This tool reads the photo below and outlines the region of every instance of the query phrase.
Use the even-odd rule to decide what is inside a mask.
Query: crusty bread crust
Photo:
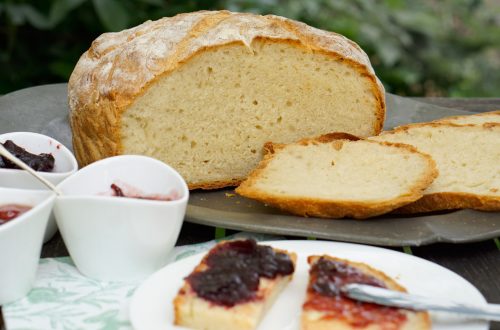
[[[69,117],[73,135],[73,145],[76,157],[81,167],[100,159],[122,154],[121,119],[123,113],[138,97],[146,92],[150,85],[174,71],[195,56],[205,51],[236,43],[250,47],[253,40],[261,40],[271,43],[285,43],[310,52],[326,54],[336,60],[347,63],[358,71],[362,77],[368,80],[377,105],[374,110],[376,119],[373,125],[373,135],[377,134],[381,131],[385,117],[385,99],[384,88],[376,76],[367,56],[357,44],[338,34],[313,28],[303,23],[272,15],[263,16],[251,14],[233,13],[226,11],[201,11],[147,22],[134,28],[115,33],[105,33],[95,40],[89,50],[82,55],[69,80],[68,98],[71,111]],[[207,189],[236,185],[244,178],[233,178],[227,181],[205,182],[190,182],[190,189],[200,188]]]
[[[410,214],[431,212],[439,210],[473,209],[482,211],[497,212],[500,210],[500,198],[494,196],[478,195],[467,193],[460,193],[449,192],[445,193],[436,193],[424,195],[423,197],[416,201],[401,207],[392,212],[396,214]]]
[[[322,218],[338,218],[351,217],[357,219],[364,219],[386,213],[399,207],[405,205],[421,198],[423,192],[432,182],[437,177],[438,173],[434,160],[429,156],[419,152],[412,146],[404,144],[372,141],[361,139],[368,142],[393,147],[405,149],[412,153],[416,153],[421,155],[428,161],[429,165],[425,173],[420,180],[416,181],[406,194],[395,199],[377,203],[369,202],[343,201],[339,200],[335,201],[303,197],[299,198],[295,198],[279,196],[261,191],[253,188],[254,184],[279,150],[283,149],[287,145],[268,142],[264,147],[265,154],[264,158],[248,177],[235,191],[239,194],[279,208],[300,216],[306,217],[311,216]],[[305,145],[323,143],[330,143],[334,141],[353,141],[360,140],[360,138],[344,133],[330,133],[314,138],[304,139],[296,143]]]
[[[237,186],[245,179],[243,178],[239,179],[235,179],[224,181],[199,182],[193,183],[188,184],[188,186],[189,190],[199,189],[208,190],[217,189],[227,187]]]
[[[473,120],[476,118],[486,118],[490,117],[494,119],[492,122],[496,122],[496,123],[500,122],[500,110],[493,110],[495,111],[484,112],[471,115],[466,115],[454,116],[446,117],[434,120],[433,122],[444,123],[449,123],[461,125],[465,125],[461,123],[459,122],[462,122],[468,124],[474,124],[469,120]]]
[[[450,192],[440,192],[438,193],[424,194],[421,198],[413,202],[403,206],[393,211],[396,214],[413,214],[430,212],[442,210],[466,209],[472,209],[491,212],[500,211],[500,197],[492,195],[479,195],[470,193]],[[465,126],[468,127],[481,126],[485,129],[500,129],[500,123],[486,123],[481,125],[467,124],[456,124],[449,122],[445,118],[442,123],[440,120],[434,122],[410,124],[398,127],[390,131],[386,131],[382,132],[381,137],[385,135],[394,134],[412,129],[416,127],[461,127]],[[449,118],[461,118],[461,116]],[[500,116],[500,111],[498,112]]]
[[[322,312],[303,309],[301,320],[302,330],[317,330],[340,329],[344,330],[359,329],[358,327],[353,327],[344,320],[337,320],[329,318],[322,318]],[[374,277],[384,282],[388,289],[403,292],[407,292],[405,288],[400,285],[390,277],[384,273],[364,263],[333,257],[326,255],[321,256],[317,255],[308,257],[308,263],[311,265],[320,258],[323,257],[333,261],[342,262],[358,269],[365,273]],[[431,323],[429,315],[427,312],[417,312],[401,310],[407,316],[407,321],[399,330],[408,330],[412,329],[419,330],[431,329]],[[372,324],[362,329],[378,330],[378,329],[382,330],[383,328],[376,324]]]
[[[293,274],[286,276],[280,276],[272,280],[264,278],[260,278],[259,288],[256,294],[256,299],[248,302],[238,304],[232,307],[218,306],[198,297],[189,284],[185,281],[183,286],[179,291],[173,302],[174,308],[174,324],[188,326],[197,329],[212,330],[231,330],[233,329],[250,330],[255,328],[261,319],[272,305],[280,293],[293,278]],[[207,268],[206,262],[207,254],[192,272],[194,273],[202,271]],[[293,263],[295,268],[297,257],[295,253],[279,249],[274,249],[274,251],[289,255]]]

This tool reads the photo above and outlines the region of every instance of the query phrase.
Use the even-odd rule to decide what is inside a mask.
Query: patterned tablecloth
[[[27,296],[15,302],[3,306],[4,316],[8,330],[21,330],[34,329],[38,330],[51,329],[83,329],[87,330],[98,329],[114,330],[119,329],[132,329],[128,316],[128,306],[135,289],[140,283],[102,282],[85,277],[77,269],[69,256],[60,258],[46,258],[40,260],[37,276],[34,286]],[[205,243],[176,247],[169,258],[171,263],[181,259],[207,250],[217,242],[211,241]],[[228,238],[240,237],[253,238],[260,241],[281,239],[280,237],[250,233],[240,233]]]

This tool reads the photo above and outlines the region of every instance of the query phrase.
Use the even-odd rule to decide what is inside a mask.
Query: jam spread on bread
[[[271,247],[258,245],[254,240],[236,240],[221,244],[210,251],[206,259],[207,269],[193,273],[185,278],[197,295],[215,304],[230,307],[240,303],[256,299],[256,294],[259,288],[260,277],[271,279],[292,274],[294,270],[294,264],[287,254],[274,251]]]
[[[119,186],[114,182],[110,187],[112,191],[112,196],[119,197],[125,197],[130,198],[150,200],[165,201],[171,201],[175,200],[180,199],[180,195],[173,191],[168,195],[142,195],[134,189],[127,185],[127,190],[134,190],[134,193],[125,193],[123,188]]]
[[[51,154],[43,153],[36,155],[29,152],[25,149],[17,145],[11,140],[8,140],[2,144],[9,152],[22,161],[34,170],[44,172],[52,172],[54,167],[55,159]],[[0,168],[20,169],[19,167],[4,157],[0,157]]]
[[[351,266],[345,262],[337,261],[321,257],[318,261],[313,264],[310,271],[311,278],[308,289],[308,299],[304,305],[304,309],[310,309],[320,311],[324,313],[326,318],[342,319],[354,327],[359,327],[363,328],[371,324],[383,325],[383,329],[399,329],[400,325],[406,321],[406,315],[396,308],[382,306],[377,304],[360,302],[349,298],[343,295],[340,289],[343,285],[354,283],[365,284],[385,288],[387,287],[382,281],[374,277],[364,273],[356,267]]]
[[[31,209],[31,207],[29,206],[14,204],[6,204],[8,205],[4,205],[0,206],[0,225],[1,225],[9,221],[14,219]]]
[[[113,183],[111,186],[110,186],[114,194],[114,196],[119,197],[125,197],[125,196],[121,188],[117,185]]]

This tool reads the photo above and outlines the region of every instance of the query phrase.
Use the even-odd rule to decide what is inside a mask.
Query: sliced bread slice
[[[343,295],[339,291],[340,285],[355,283],[373,285],[403,292],[407,291],[391,278],[382,272],[371,267],[366,264],[324,255],[322,256],[311,256],[307,258],[311,267],[306,297],[301,316],[301,330],[354,329],[362,329],[379,330],[388,329],[411,330],[424,330],[432,328],[428,312],[418,312],[355,301]]]
[[[423,198],[398,210],[399,213],[416,213],[440,210],[467,208],[488,211],[500,211],[500,124],[490,123],[482,125],[460,125],[441,123],[423,123],[403,126],[369,139],[374,141],[396,143],[405,143],[416,147],[419,151],[429,154],[436,162],[439,171],[439,175],[425,192]]]
[[[298,215],[331,218],[353,217],[361,219],[382,214],[419,199],[423,191],[437,175],[434,161],[427,155],[417,152],[415,148],[405,145],[383,143],[359,139],[346,133],[332,133],[315,138],[302,140],[290,145],[267,143],[264,148],[266,152],[264,159],[250,175],[235,191],[241,195],[261,201]]]
[[[440,119],[434,121],[434,122],[445,123],[450,123],[460,125],[464,125],[471,124],[480,125],[488,123],[500,123],[500,110],[495,110],[497,111],[486,112],[470,115],[457,116],[447,117]]]
[[[256,328],[260,321],[276,299],[293,277],[296,261],[296,253],[275,249],[269,246],[259,245],[253,240],[234,240],[219,243],[208,252],[185,281],[174,300],[175,324],[201,330],[251,330]]]

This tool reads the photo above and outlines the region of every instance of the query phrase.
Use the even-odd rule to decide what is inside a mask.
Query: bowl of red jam
[[[5,205],[0,205],[0,225],[4,224],[18,217],[32,208],[31,206],[16,204],[3,204]]]
[[[34,282],[45,231],[51,210],[55,200],[55,194],[50,191],[7,188],[0,188],[0,263],[1,267],[0,276],[0,305],[19,299],[28,293]]]
[[[80,272],[89,277],[100,280],[115,281],[135,281],[146,277],[165,265],[178,237],[182,225],[189,196],[189,190],[184,180],[173,168],[158,160],[146,156],[124,155],[104,159],[86,166],[57,186],[64,194],[56,199],[54,211],[60,232],[72,258]]]
[[[0,143],[15,156],[20,159],[54,185],[58,184],[66,178],[76,172],[78,168],[77,162],[74,156],[69,149],[56,140],[46,135],[30,132],[12,132],[0,135]],[[47,189],[44,185],[25,171],[20,169],[5,158],[0,156],[0,186],[14,188],[45,190]],[[55,219],[51,214],[44,237],[44,242],[48,241],[55,233],[57,230]]]

